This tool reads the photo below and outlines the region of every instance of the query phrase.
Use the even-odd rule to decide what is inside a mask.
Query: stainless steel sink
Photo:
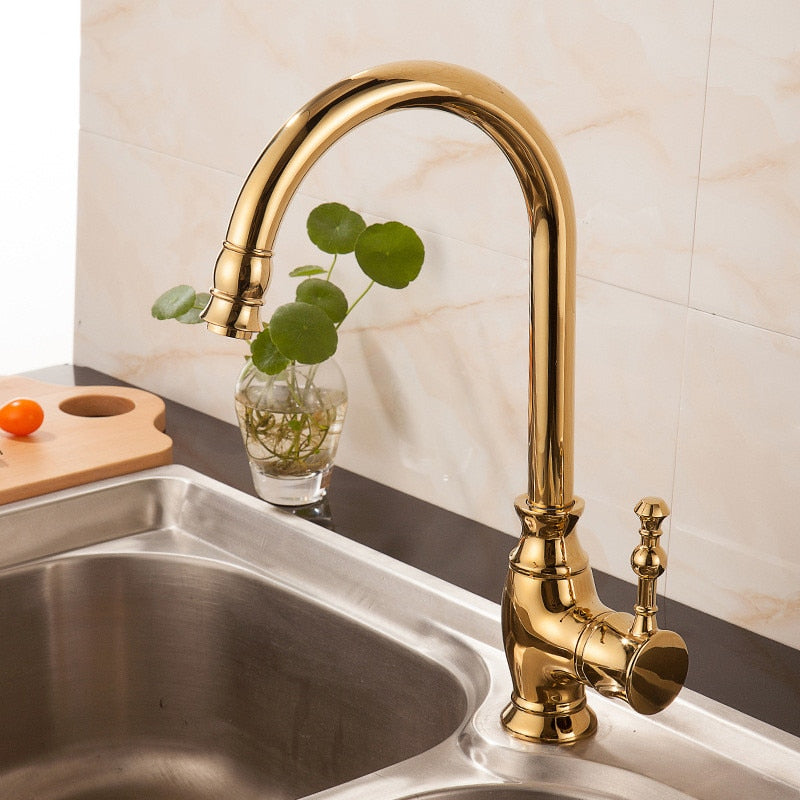
[[[125,797],[218,797],[302,796],[376,770],[430,748],[456,730],[466,711],[465,695],[455,678],[434,662],[372,630],[236,567],[182,555],[111,553],[69,557],[10,570],[0,579],[0,676],[1,766],[22,769],[35,797],[108,797],[111,791]],[[81,789],[63,795],[65,778]],[[159,764],[159,769],[142,772],[141,763]]]
[[[608,699],[592,698],[602,725],[595,739],[564,749],[514,741],[500,727],[498,716],[511,690],[500,642],[499,607],[181,467],[166,467],[8,505],[0,513],[0,797],[45,800],[265,798],[425,798],[429,800],[529,800],[657,797],[661,800],[742,796],[771,800],[800,797],[800,744],[797,739],[689,692],[659,717],[644,718]]]

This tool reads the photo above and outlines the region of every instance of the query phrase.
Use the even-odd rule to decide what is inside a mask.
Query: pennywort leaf
[[[151,308],[151,315],[155,318],[160,320],[175,319],[190,311],[195,303],[196,295],[195,290],[189,285],[178,285],[168,290],[158,297]]]
[[[301,277],[312,276],[326,273],[328,271],[321,267],[312,265],[303,266],[297,267],[289,272],[290,277]]]
[[[355,257],[363,272],[370,278],[381,285],[397,289],[404,288],[419,275],[424,259],[424,244],[413,229],[401,223],[392,221],[387,223],[370,225],[358,238],[355,248]]]
[[[289,360],[274,345],[267,325],[250,343],[251,356],[254,364],[260,371],[270,375],[275,375],[283,371],[289,365]]]
[[[310,240],[323,252],[331,254],[343,254],[352,252],[359,236],[367,226],[361,216],[344,205],[339,203],[325,203],[313,209],[308,218],[307,225],[307,232]]]
[[[182,324],[197,324],[203,322],[200,315],[210,300],[210,294],[205,292],[195,294],[195,300],[191,308],[186,312],[175,319]]]
[[[333,322],[337,324],[343,321],[348,312],[348,302],[342,290],[332,282],[316,278],[308,278],[298,285],[296,292],[296,300],[318,306],[328,315]]]
[[[307,364],[314,364],[323,362],[334,354],[338,345],[338,336],[334,323],[325,311],[318,306],[307,302],[293,302],[278,307],[273,314],[269,324],[269,330],[272,341],[276,347],[285,358]]]

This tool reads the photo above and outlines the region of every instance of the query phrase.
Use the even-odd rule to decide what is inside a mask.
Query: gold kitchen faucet
[[[595,732],[596,718],[586,704],[585,686],[592,686],[602,694],[623,699],[641,713],[652,714],[666,707],[679,692],[689,667],[686,646],[678,634],[658,629],[655,618],[656,581],[666,567],[666,556],[659,543],[660,527],[669,510],[661,498],[647,497],[638,504],[641,541],[630,559],[639,584],[634,614],[612,611],[599,601],[587,557],[578,540],[576,526],[584,502],[573,495],[574,442],[575,218],[569,183],[557,151],[536,118],[519,99],[489,78],[465,68],[436,62],[391,63],[358,74],[329,87],[300,109],[278,132],[256,162],[239,195],[215,269],[211,300],[202,315],[211,331],[243,339],[261,332],[259,310],[269,281],[273,243],[286,208],[306,172],[327,149],[352,128],[385,112],[409,108],[437,108],[464,118],[488,134],[508,158],[521,186],[530,224],[529,472],[527,493],[515,501],[523,532],[511,555],[502,606],[504,644],[513,683],[512,699],[502,714],[503,724],[512,735],[531,741],[571,743]]]

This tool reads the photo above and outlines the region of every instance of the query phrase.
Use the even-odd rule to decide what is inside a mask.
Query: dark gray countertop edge
[[[495,602],[499,602],[513,540],[507,535],[341,468],[335,469],[327,503],[299,513],[343,535]],[[661,624],[681,633],[690,650],[690,667],[686,685],[693,690],[800,737],[800,651],[789,647],[672,600],[659,598]],[[188,407],[165,399],[167,432],[173,440],[173,460],[254,496],[249,470],[237,428]],[[27,376],[51,383],[70,385],[127,385],[109,376],[89,368],[64,365],[29,372]],[[635,586],[595,569],[595,581],[603,602],[613,608],[631,609],[635,599]]]

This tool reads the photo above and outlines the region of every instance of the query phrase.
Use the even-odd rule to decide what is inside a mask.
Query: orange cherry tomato
[[[26,436],[36,431],[42,424],[44,417],[43,409],[36,401],[25,398],[19,398],[9,402],[0,409],[0,428],[9,433],[16,436]]]

